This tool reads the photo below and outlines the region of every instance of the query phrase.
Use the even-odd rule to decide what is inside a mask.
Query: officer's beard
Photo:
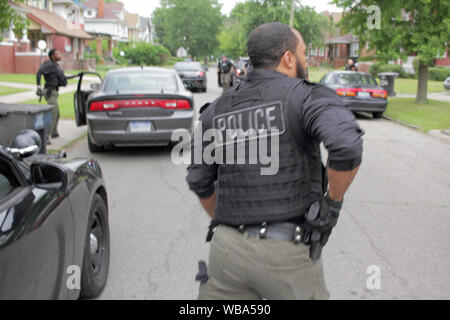
[[[302,79],[307,79],[307,72],[303,66],[301,64],[299,59],[297,59],[297,78]]]

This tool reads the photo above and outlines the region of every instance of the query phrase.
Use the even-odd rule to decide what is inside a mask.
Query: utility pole
[[[290,19],[290,25],[293,29],[294,25],[294,21],[295,5],[295,1],[297,0],[292,0],[291,12]]]

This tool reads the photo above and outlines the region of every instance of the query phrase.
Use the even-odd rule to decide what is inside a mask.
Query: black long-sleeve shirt
[[[57,89],[62,86],[63,87],[67,86],[67,79],[69,79],[72,77],[65,77],[64,72],[57,63],[51,60],[48,60],[43,64],[38,71],[36,77],[38,87],[41,85],[41,78],[43,74],[46,83],[45,86],[47,88],[52,88]]]
[[[305,91],[298,86],[291,95],[291,105],[295,107],[294,113],[297,117],[302,139],[314,139],[323,142],[329,153],[328,164],[330,168],[339,171],[348,171],[357,168],[362,162],[363,143],[362,138],[364,132],[357,123],[355,117],[342,100],[332,89],[316,84],[308,84],[312,86],[309,95],[305,96]],[[218,174],[218,166],[214,164],[209,165],[204,164],[193,164],[189,166],[187,180],[190,187],[200,198],[208,198],[213,194]],[[245,80],[240,86],[239,90],[247,90],[259,87],[266,87],[286,76],[274,70],[253,69],[247,76]],[[201,114],[202,132],[212,127],[214,113],[215,101]],[[194,153],[194,144],[192,144],[192,153]]]

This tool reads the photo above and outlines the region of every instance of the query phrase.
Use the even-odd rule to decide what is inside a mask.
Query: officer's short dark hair
[[[253,31],[250,35],[247,44],[248,53],[251,63],[254,68],[269,68],[278,66],[282,57],[286,51],[296,52],[299,41],[291,27],[282,23],[276,22],[274,23],[267,23],[260,26]]]
[[[50,50],[48,55],[50,59],[51,59],[54,54],[59,50],[57,49],[52,49]]]

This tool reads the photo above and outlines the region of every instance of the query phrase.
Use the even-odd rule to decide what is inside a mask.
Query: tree
[[[217,0],[192,0],[188,1],[182,0],[161,0],[161,8],[157,8],[153,14],[153,20],[155,27],[156,34],[162,45],[169,49],[174,56],[178,48],[185,47],[190,55],[197,58],[211,55],[215,51],[218,46],[217,36],[223,21],[223,17],[221,13],[221,6]]]
[[[246,56],[246,43],[249,35],[255,28],[262,24],[270,22],[281,22],[289,25],[292,5],[292,0],[247,0],[246,2],[238,3],[231,12],[230,16],[225,23],[219,36],[220,47],[222,51],[228,55],[235,56]],[[323,43],[323,38],[327,31],[330,31],[331,25],[329,20],[323,16],[315,12],[313,8],[298,5],[295,7],[294,22],[294,28],[298,30],[302,35],[307,46],[308,45],[317,46]]]
[[[0,0],[0,34],[10,29],[11,26],[14,26],[14,30],[16,33],[21,35],[27,24],[26,18],[19,13],[10,5],[10,1],[6,0]],[[0,39],[1,41],[1,36]]]
[[[340,25],[347,31],[351,31],[359,37],[363,44],[369,43],[370,49],[376,49],[376,58],[384,62],[400,58],[405,58],[409,55],[416,54],[419,62],[418,75],[418,86],[416,102],[423,103],[427,101],[428,67],[432,65],[437,56],[445,50],[450,38],[450,2],[438,0],[419,0],[415,1],[405,0],[388,1],[382,0],[332,0],[335,4],[347,10]],[[367,20],[370,15],[368,11],[370,5],[377,5],[380,10],[380,29],[372,28],[372,22]]]

